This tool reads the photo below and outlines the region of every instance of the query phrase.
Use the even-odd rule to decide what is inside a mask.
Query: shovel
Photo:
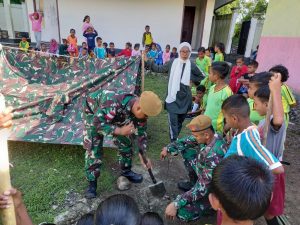
[[[148,186],[153,196],[161,198],[165,195],[166,191],[164,184],[162,181],[157,182],[154,176],[151,168],[149,168],[148,171],[149,174],[153,183],[153,184]],[[148,161],[143,152],[141,150],[140,153],[142,157],[144,164],[147,165]]]

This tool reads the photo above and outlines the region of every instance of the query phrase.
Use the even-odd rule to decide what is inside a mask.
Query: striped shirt
[[[256,126],[250,126],[241,133],[235,136],[232,141],[228,151],[225,156],[225,158],[234,155],[246,156],[247,157],[252,158],[266,165],[272,170],[277,168],[281,166],[281,164],[279,160],[268,150],[263,146],[260,140],[260,136]]]

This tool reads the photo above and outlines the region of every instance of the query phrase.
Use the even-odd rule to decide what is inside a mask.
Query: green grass
[[[35,224],[45,221],[51,222],[61,211],[63,207],[53,208],[53,206],[62,206],[64,205],[69,192],[82,193],[87,184],[84,175],[84,151],[82,146],[59,145],[18,142],[10,142],[9,147],[11,163],[15,166],[11,169],[12,181],[13,185],[19,189],[24,193],[24,201]],[[158,159],[160,150],[169,142],[167,116],[166,111],[164,111],[157,117],[149,119],[148,128],[149,141],[148,156],[153,159]],[[117,162],[116,150],[112,149],[105,149],[104,165],[102,170],[100,186],[99,191],[112,191],[115,179],[110,170],[105,166],[107,162]],[[162,75],[146,75],[145,84],[145,89],[155,91],[163,101],[167,92],[167,79]]]

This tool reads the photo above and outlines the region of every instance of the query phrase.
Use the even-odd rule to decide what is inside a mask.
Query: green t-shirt
[[[215,91],[215,89],[216,85],[213,85],[209,90],[207,100],[206,109],[204,115],[206,115],[210,117],[212,121],[212,125],[216,132],[221,133],[223,133],[223,129],[224,123],[223,124],[224,118],[224,117],[221,109],[223,101],[224,101],[233,94],[231,88],[227,85],[219,91]]]
[[[223,61],[224,61],[224,57],[223,53],[216,53],[215,56],[214,62]]]
[[[201,59],[198,57],[197,56],[196,63],[196,64],[200,69],[202,71],[206,74],[207,77],[209,73],[209,67],[211,66],[211,62],[209,57],[205,56],[203,57],[205,58]]]
[[[259,114],[254,108],[254,100],[249,98],[247,99],[250,109],[250,121],[255,124],[258,125],[260,121],[264,119],[265,117],[259,115]]]

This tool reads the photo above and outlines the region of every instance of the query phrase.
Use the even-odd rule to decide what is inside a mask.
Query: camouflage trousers
[[[86,130],[84,133],[84,140],[89,139],[92,143],[90,147],[84,146],[86,150],[85,155],[85,171],[86,177],[88,181],[93,181],[97,179],[100,175],[100,168],[102,163],[103,155],[103,142],[104,136],[96,132],[92,132],[92,130]],[[130,170],[132,165],[133,147],[132,140],[130,137],[122,136],[116,136],[114,139],[114,143],[118,148],[119,153],[118,157],[120,166],[122,170]]]
[[[208,197],[208,195],[200,200],[192,202],[191,204],[188,204],[183,207],[179,208],[177,212],[177,217],[182,220],[186,222],[193,221],[198,219],[204,216],[210,215],[212,211],[211,208]],[[183,156],[184,164],[186,169],[189,174],[194,173],[198,178],[201,174],[197,167],[198,154],[196,150],[192,148],[188,148],[181,151],[182,158]]]

